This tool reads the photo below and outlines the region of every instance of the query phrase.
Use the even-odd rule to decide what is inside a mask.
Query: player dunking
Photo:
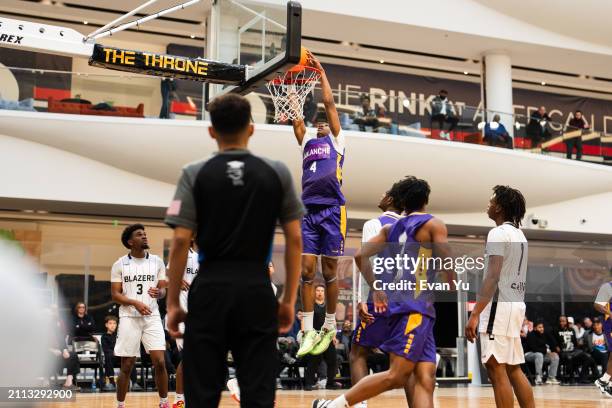
[[[497,225],[488,233],[485,251],[487,266],[482,286],[475,307],[465,328],[465,337],[473,343],[476,338],[478,329],[481,346],[481,358],[493,385],[496,407],[501,408],[509,408],[513,406],[513,389],[521,408],[530,408],[535,406],[532,388],[520,367],[525,361],[520,335],[526,308],[524,301],[528,256],[528,244],[520,226],[526,210],[525,200],[521,192],[510,187],[497,185],[493,189],[494,193],[489,202],[487,214]]]
[[[379,328],[379,340],[373,345],[390,354],[390,370],[365,377],[347,392],[334,400],[314,400],[312,408],[343,408],[352,406],[389,390],[404,387],[413,373],[417,377],[409,401],[411,407],[433,407],[433,394],[435,387],[436,348],[433,333],[435,318],[432,294],[427,291],[413,290],[384,292],[376,289],[374,275],[368,258],[380,253],[391,259],[400,254],[400,250],[411,258],[436,256],[443,258],[448,255],[446,226],[441,220],[423,212],[428,201],[430,190],[428,182],[412,177],[408,177],[404,205],[407,215],[393,224],[385,225],[377,235],[369,240],[355,255],[355,261],[371,289],[374,308],[373,319],[386,319],[386,324]],[[381,275],[382,282],[405,281],[413,282],[422,281],[433,282],[436,272],[420,265],[417,270],[399,269]]]
[[[307,354],[321,354],[328,348],[336,334],[336,324],[335,315],[338,295],[337,276],[337,258],[343,255],[346,229],[346,218],[345,199],[341,190],[342,182],[342,170],[345,154],[345,142],[330,85],[323,68],[315,57],[311,56],[312,64],[321,71],[322,100],[325,107],[327,122],[318,122],[316,135],[308,133],[303,120],[293,121],[294,134],[303,152],[302,200],[308,211],[302,221],[303,254],[302,259],[302,293],[304,333],[297,356],[302,357]],[[314,307],[314,290],[313,283],[316,271],[317,259],[321,255],[322,271],[326,287],[326,311],[325,322],[320,333],[313,329]]]
[[[612,318],[610,310],[610,304],[612,301],[612,281],[605,283],[600,287],[594,305],[595,309],[604,315],[603,333],[606,341],[608,351],[612,350]],[[612,373],[612,353],[609,353],[606,372],[599,378],[595,382],[595,384],[603,394],[609,397],[612,397],[612,390],[610,384]]]
[[[197,275],[199,271],[199,265],[198,254],[194,248],[195,244],[193,240],[189,249],[187,261],[181,285],[179,297],[180,308],[186,312],[188,311],[188,294],[190,286]],[[183,373],[183,362],[181,361],[176,369],[176,394],[172,408],[185,408]],[[176,342],[178,350],[182,355],[183,345],[183,338],[177,338]],[[179,329],[180,333],[184,334],[184,323],[179,323]]]
[[[167,398],[168,380],[164,356],[166,347],[164,331],[156,299],[165,296],[166,276],[165,265],[159,257],[148,252],[149,247],[144,226],[140,224],[133,224],[124,229],[121,238],[123,245],[131,252],[115,261],[111,271],[111,292],[113,301],[120,303],[119,314],[120,320],[114,354],[121,357],[121,368],[117,386],[117,404],[119,408],[124,408],[130,375],[136,359],[140,354],[140,342],[150,355],[155,371],[155,379],[160,399],[159,408],[170,408]]]

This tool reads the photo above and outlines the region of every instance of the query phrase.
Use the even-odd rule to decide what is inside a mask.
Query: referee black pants
[[[256,283],[238,279],[224,282],[211,281],[204,276],[208,272],[201,269],[190,289],[188,304],[189,311],[186,323],[183,356],[186,406],[194,408],[213,408],[218,406],[227,376],[227,352],[231,350],[235,365],[237,378],[240,388],[241,408],[272,408],[274,404],[277,368],[279,363],[277,347],[278,327],[277,312],[278,304],[267,276]]]

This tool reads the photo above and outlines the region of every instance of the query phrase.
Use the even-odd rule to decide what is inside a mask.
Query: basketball
[[[306,47],[302,46],[301,48],[300,59],[298,63],[287,71],[292,72],[297,72],[301,71],[303,66],[312,66],[311,61],[312,61],[310,52]]]
[[[305,66],[306,65],[310,66],[311,64],[311,54],[309,50],[305,47],[303,46],[302,45],[301,50],[299,65]]]

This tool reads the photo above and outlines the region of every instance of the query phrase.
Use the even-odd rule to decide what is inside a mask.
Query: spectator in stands
[[[73,321],[73,330],[74,340],[80,341],[87,340],[91,340],[95,341],[93,334],[95,330],[95,323],[93,317],[87,314],[87,308],[84,302],[78,302],[75,306],[74,310]]]
[[[371,107],[371,101],[369,95],[363,93],[360,98],[361,102],[362,112],[358,113],[354,120],[355,124],[359,125],[359,129],[362,131],[366,131],[366,126],[372,127],[374,132],[378,128],[379,122],[377,118],[377,114],[376,110]]]
[[[560,362],[566,366],[566,376],[570,376],[564,380],[575,383],[574,372],[579,370],[580,376],[580,381],[585,383],[590,382],[589,375],[589,369],[593,369],[593,375],[597,374],[592,357],[579,348],[574,330],[569,326],[567,317],[562,315],[559,319],[559,325],[556,333],[556,337],[557,346],[555,351],[560,354]]]
[[[303,107],[303,111],[304,119],[306,126],[312,127],[316,122],[317,117],[318,109],[317,103],[315,102],[313,93],[309,92],[306,96],[305,102]]]
[[[338,345],[337,349],[338,353],[342,358],[343,361],[348,361],[348,357],[350,348],[352,332],[352,325],[350,320],[344,320],[342,328],[337,334],[337,341]]]
[[[58,316],[56,306],[52,310],[52,317],[56,320],[53,324],[55,331],[54,336],[50,338],[51,343],[49,349],[50,353],[57,358],[57,368],[62,371],[66,367],[67,373],[63,388],[78,390],[80,389],[76,384],[76,378],[80,370],[80,366],[77,354],[69,349],[68,343],[69,344],[71,336],[66,325],[62,319]]]
[[[593,320],[593,329],[586,335],[587,343],[587,352],[591,355],[597,366],[601,366],[601,371],[598,375],[602,375],[606,370],[608,362],[608,353],[611,351],[607,349],[607,345],[601,321],[598,317]]]
[[[495,114],[492,121],[486,124],[484,128],[484,142],[490,146],[499,146],[508,148],[512,148],[512,139],[507,131],[505,127],[500,121],[500,114]]]
[[[334,340],[327,350],[320,355],[306,355],[305,385],[304,390],[309,391],[313,389],[315,384],[315,377],[319,367],[324,359],[327,366],[326,375],[327,380],[326,385],[326,389],[336,389],[337,387],[334,381],[337,370],[336,345],[335,337]],[[314,322],[313,326],[315,330],[320,330],[324,323],[326,310],[325,301],[325,286],[319,283],[315,288]],[[323,379],[320,376],[319,380]]]
[[[448,99],[448,92],[443,89],[439,91],[439,94],[431,102],[431,118],[432,124],[437,121],[440,132],[440,137],[447,140],[450,140],[450,134],[456,127],[459,121],[459,119],[456,114],[454,107]],[[448,131],[444,131],[444,124],[449,123],[449,127]]]
[[[580,134],[580,136],[573,138],[565,140],[566,148],[566,157],[570,160],[575,146],[576,149],[576,160],[581,160],[582,154],[582,139]],[[568,132],[575,130],[581,130],[581,134],[585,129],[589,129],[589,125],[579,109],[574,112],[573,118],[568,123],[569,127]]]
[[[547,383],[552,384],[560,384],[556,377],[559,363],[559,357],[557,353],[551,350],[555,347],[555,342],[551,335],[545,332],[543,322],[540,321],[535,324],[534,329],[527,336],[527,347],[525,357],[526,362],[534,363],[536,372],[536,377],[535,381],[536,385],[543,385],[542,375],[544,362],[549,364],[548,376]]]
[[[550,128],[549,126],[550,118],[544,106],[541,106],[536,112],[532,113],[529,121],[526,127],[526,132],[527,136],[531,139],[531,144],[532,148],[536,148],[545,140],[550,139]]]
[[[114,367],[120,367],[120,357],[114,356],[114,349],[117,337],[118,318],[115,316],[107,316],[105,319],[105,332],[101,337],[101,346],[104,357],[104,367],[105,383],[102,390],[109,391],[114,391],[116,385]],[[136,381],[136,371],[134,367],[131,373],[132,389],[133,391],[140,388]]]
[[[163,78],[161,81],[161,88],[162,104],[159,117],[162,118],[167,119],[171,118],[171,101],[179,98],[176,92],[177,88],[175,81],[171,78]]]
[[[574,330],[579,348],[584,349],[586,345],[585,340],[585,331],[580,321],[576,322],[575,321],[573,317],[570,316],[567,318],[568,322],[568,326],[573,330]]]
[[[593,322],[590,317],[585,317],[583,320],[583,326],[587,335],[593,331]]]
[[[525,316],[521,330],[520,336],[524,338],[526,338],[529,333],[533,331],[534,327],[533,322],[528,319]]]

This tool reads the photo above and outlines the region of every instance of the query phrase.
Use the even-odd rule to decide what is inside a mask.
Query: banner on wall
[[[372,105],[378,104],[384,107],[390,117],[396,118],[399,124],[408,124],[421,121],[430,115],[430,104],[441,88],[447,90],[451,101],[460,115],[467,120],[480,121],[482,117],[482,106],[479,83],[393,72],[331,64],[325,64],[326,73],[332,86],[337,104],[341,105],[360,106],[360,94],[369,94]],[[612,101],[608,100],[574,96],[514,88],[513,92],[514,114],[519,115],[519,122],[525,124],[525,117],[529,117],[540,106],[545,106],[552,120],[559,124],[553,124],[552,128],[557,131],[570,120],[574,111],[580,109],[594,130],[612,133]],[[403,104],[404,99],[409,99],[409,103]],[[428,127],[428,123],[421,125]]]

